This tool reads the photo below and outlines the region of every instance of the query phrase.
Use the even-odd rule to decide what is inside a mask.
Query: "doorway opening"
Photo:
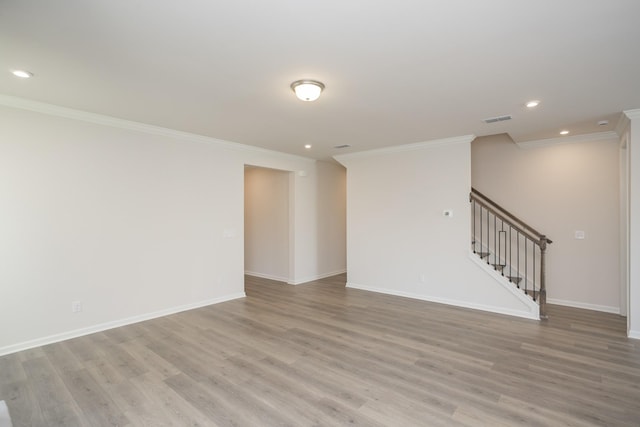
[[[269,279],[287,283],[290,277],[291,253],[290,233],[290,176],[292,172],[249,165],[245,165],[244,178],[244,265],[245,275]]]

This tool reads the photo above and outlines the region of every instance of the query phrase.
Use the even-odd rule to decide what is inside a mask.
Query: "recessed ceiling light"
[[[570,132],[567,130],[562,130],[560,133],[560,135],[568,135]]]
[[[25,79],[29,78],[33,76],[33,73],[23,70],[12,70],[12,74],[17,77]]]
[[[607,126],[609,123],[609,121],[607,120],[602,120],[597,123],[600,126]]]
[[[310,144],[305,144],[304,148],[307,149],[313,148],[312,147],[312,145]]]
[[[526,103],[526,107],[530,108],[534,108],[538,106],[540,103],[540,101],[536,100],[532,100]]]

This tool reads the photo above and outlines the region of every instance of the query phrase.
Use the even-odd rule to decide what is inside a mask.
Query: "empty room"
[[[364,2],[210,1],[2,0],[0,10],[0,427],[39,426],[640,426],[640,38],[640,3],[634,0]]]

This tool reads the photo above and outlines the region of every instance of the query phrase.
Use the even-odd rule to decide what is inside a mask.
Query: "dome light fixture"
[[[323,83],[313,80],[300,80],[293,82],[290,86],[295,93],[298,98],[303,101],[314,101],[319,98],[321,93],[325,87]]]
[[[33,73],[23,70],[13,70],[11,71],[13,75],[19,78],[26,79],[33,77]]]

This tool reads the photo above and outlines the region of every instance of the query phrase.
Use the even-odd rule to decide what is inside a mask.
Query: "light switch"
[[[575,239],[576,239],[580,240],[585,239],[585,232],[581,230],[576,230],[574,234]]]

